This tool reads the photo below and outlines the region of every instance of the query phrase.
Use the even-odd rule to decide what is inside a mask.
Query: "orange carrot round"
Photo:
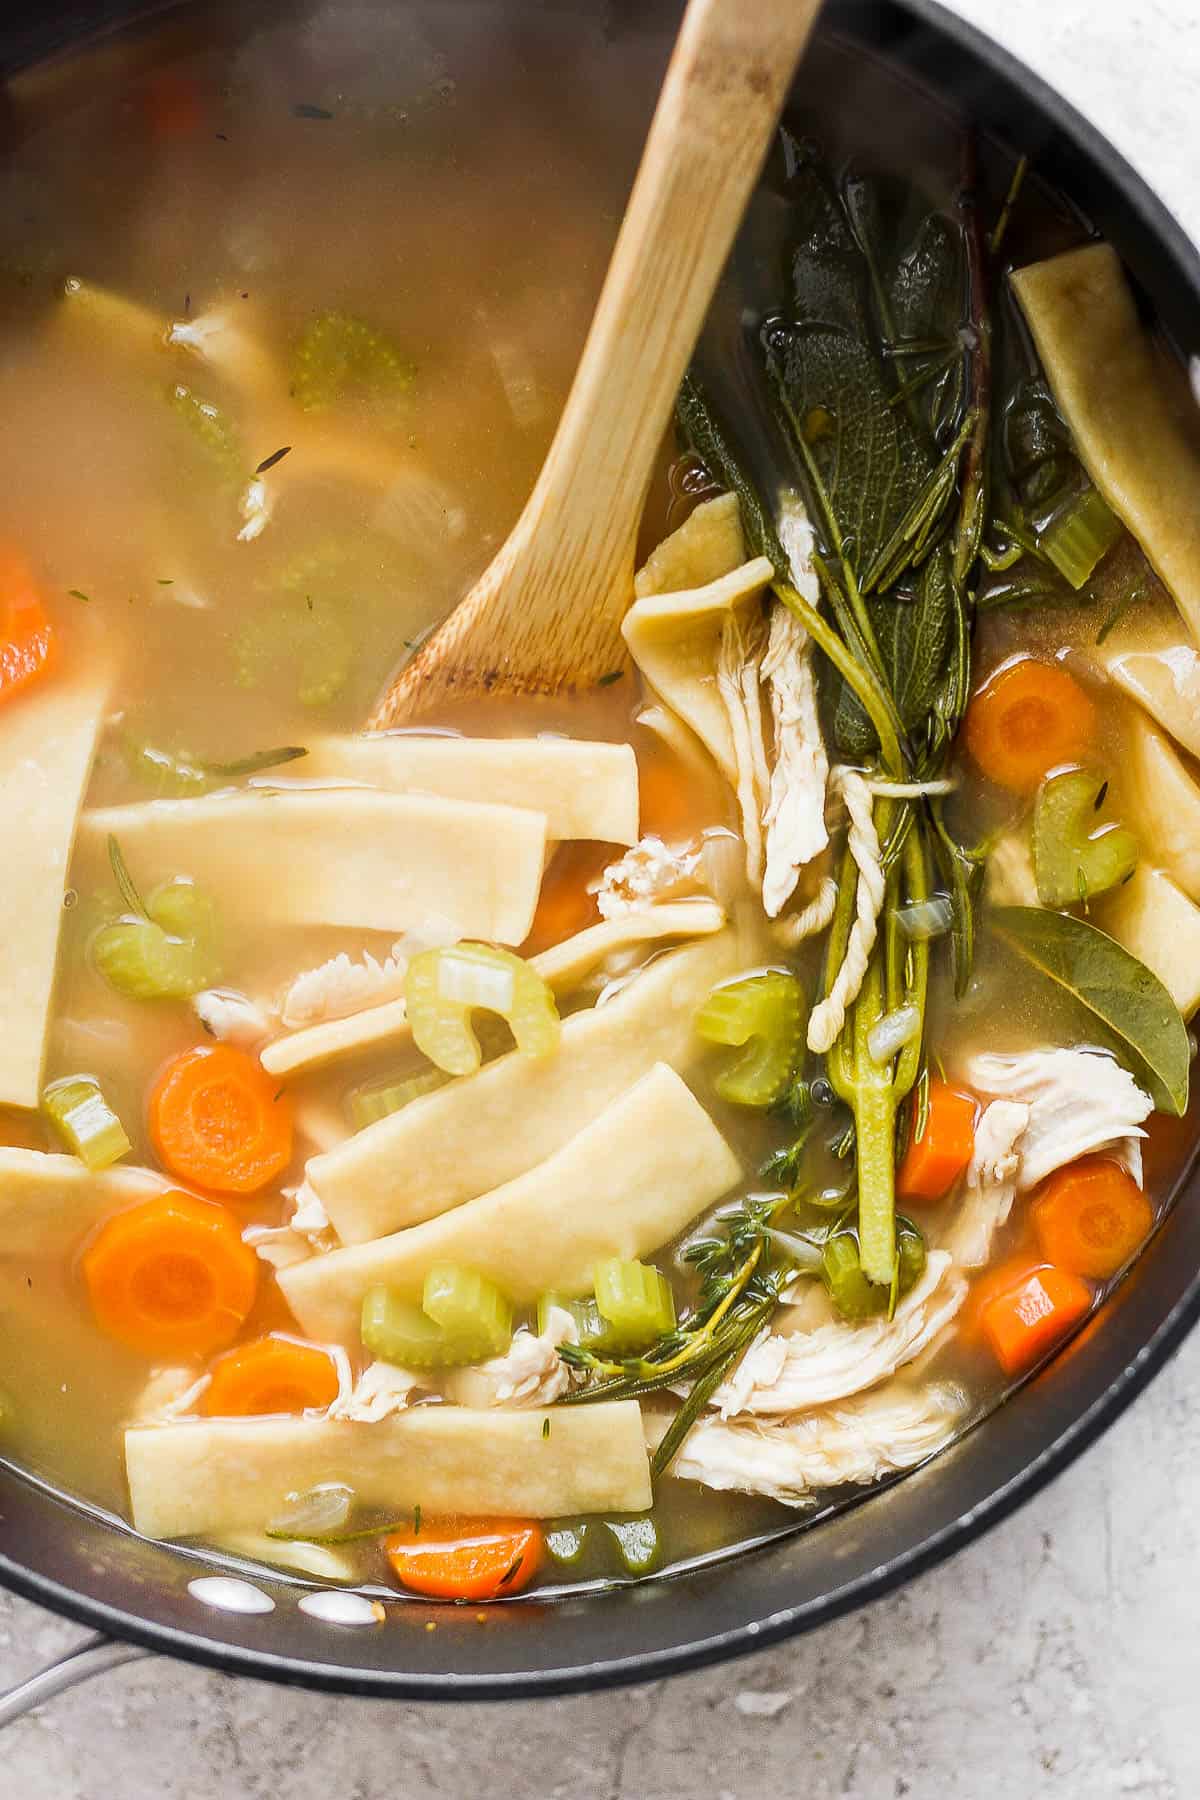
[[[95,1319],[106,1333],[129,1348],[151,1355],[204,1355],[225,1347],[234,1340],[256,1299],[260,1262],[242,1239],[239,1221],[224,1206],[186,1194],[169,1191],[112,1216],[84,1250],[81,1267]]]
[[[1060,1267],[1091,1280],[1103,1280],[1115,1275],[1146,1238],[1153,1223],[1153,1210],[1147,1197],[1122,1167],[1102,1157],[1087,1157],[1055,1173],[1045,1182],[1032,1210],[1038,1241],[1046,1258]]]
[[[975,1099],[932,1077],[929,1086],[928,1103],[923,1133],[916,1137],[917,1111],[914,1105],[909,1145],[897,1174],[897,1191],[900,1198],[909,1203],[938,1201],[945,1196],[967,1167],[974,1148]]]
[[[179,1178],[221,1195],[255,1194],[278,1177],[291,1161],[293,1136],[290,1104],[258,1063],[244,1052],[228,1045],[200,1046],[176,1056],[163,1071],[149,1098],[149,1127],[152,1140],[165,1167]]]
[[[1096,729],[1095,707],[1080,685],[1060,666],[1027,657],[1002,666],[971,699],[964,722],[965,747],[982,774],[1000,786],[1021,794],[1032,793],[1050,769],[1079,759],[1088,750]]]
[[[1043,1266],[1027,1274],[1021,1281],[987,1301],[979,1316],[982,1329],[1005,1373],[1013,1378],[1029,1369],[1078,1323],[1089,1311],[1093,1295],[1077,1274],[1051,1266]]]
[[[537,1574],[544,1554],[544,1538],[540,1527],[534,1521],[502,1518],[464,1518],[452,1516],[425,1520],[391,1534],[384,1543],[385,1552],[397,1581],[409,1590],[432,1598],[479,1602],[514,1594],[527,1586]]]
[[[338,1379],[333,1360],[325,1349],[273,1333],[226,1352],[215,1363],[200,1406],[207,1415],[226,1417],[300,1413],[309,1408],[327,1408],[338,1395]]]
[[[15,551],[0,548],[0,703],[24,689],[52,667],[56,658],[57,638],[24,559]]]

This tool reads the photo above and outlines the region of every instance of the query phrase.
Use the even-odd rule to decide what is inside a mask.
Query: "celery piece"
[[[784,1091],[801,1049],[802,989],[795,975],[774,970],[727,983],[714,989],[695,1015],[695,1030],[712,1043],[746,1047],[719,1072],[714,1083],[723,1100],[760,1109],[776,1102]]]
[[[125,919],[104,927],[92,938],[91,957],[100,974],[119,993],[135,999],[185,999],[209,985],[212,978],[210,960],[193,942],[176,938],[148,919]]]
[[[187,877],[176,877],[154,889],[148,898],[146,910],[151,920],[172,937],[192,940],[204,949],[212,946],[216,935],[216,912],[210,896]]]
[[[424,1312],[441,1330],[447,1347],[464,1361],[476,1361],[503,1354],[511,1344],[513,1327],[511,1303],[496,1285],[473,1270],[452,1264],[439,1264],[430,1269],[425,1280],[422,1301]]]
[[[361,1315],[361,1335],[365,1348],[377,1359],[401,1366],[421,1369],[444,1365],[444,1335],[438,1325],[417,1306],[402,1299],[386,1287],[378,1286],[368,1290],[363,1299]]]
[[[338,607],[311,595],[289,595],[287,599],[268,606],[244,623],[234,643],[235,678],[239,686],[249,689],[257,687],[263,677],[283,664],[295,671],[298,702],[314,709],[330,704],[346,687],[356,660],[355,641]]]
[[[188,426],[194,438],[216,471],[231,485],[239,483],[246,472],[246,462],[235,430],[221,410],[196,394],[187,385],[177,384],[168,389],[168,399],[172,409]]]
[[[649,1573],[660,1560],[661,1546],[656,1526],[652,1517],[646,1516],[604,1521],[604,1528],[612,1540],[622,1565],[629,1574],[639,1576]]]
[[[674,1297],[668,1281],[655,1266],[613,1257],[597,1263],[594,1273],[596,1304],[609,1329],[614,1348],[633,1350],[646,1346],[658,1337],[674,1329],[676,1322]]]
[[[1131,875],[1138,861],[1138,843],[1131,830],[1111,823],[1093,832],[1108,784],[1097,772],[1082,768],[1063,771],[1044,780],[1035,802],[1033,829],[1033,860],[1039,900],[1045,907],[1060,908],[1082,903],[1120,884]]]
[[[469,1017],[477,1007],[497,1014],[508,1022],[521,1053],[543,1057],[558,1048],[560,1024],[553,993],[537,971],[512,952],[477,943],[465,942],[419,953],[408,965],[405,987],[407,1013],[416,1046],[438,1067],[453,1075],[469,1074],[480,1066],[483,1054]]]
[[[1097,566],[1114,546],[1124,527],[1097,488],[1090,485],[1058,508],[1038,537],[1039,548],[1076,592],[1083,587]]]
[[[98,1083],[87,1075],[56,1080],[44,1089],[41,1109],[51,1121],[71,1152],[82,1160],[89,1170],[96,1171],[109,1167],[129,1152],[131,1144],[120,1120],[104,1098]]]
[[[582,1559],[590,1529],[590,1523],[587,1519],[558,1520],[548,1526],[545,1536],[546,1549],[553,1560],[565,1566],[574,1566]]]
[[[408,1105],[414,1100],[446,1084],[447,1077],[439,1069],[430,1069],[397,1079],[364,1085],[351,1091],[346,1102],[350,1120],[356,1130],[361,1130]]]
[[[359,394],[385,409],[411,387],[416,369],[387,336],[358,319],[337,311],[319,316],[305,331],[295,351],[291,390],[302,410],[319,411]]]
[[[857,1321],[886,1312],[892,1299],[890,1285],[870,1283],[862,1269],[857,1231],[853,1228],[834,1233],[823,1247],[821,1276],[835,1306],[846,1320]],[[924,1239],[914,1224],[901,1217],[896,1220],[898,1270],[897,1291],[901,1296],[909,1291],[924,1270],[926,1257]]]
[[[549,1291],[539,1298],[537,1306],[537,1330],[539,1335],[545,1335],[549,1328],[551,1310],[556,1309],[566,1312],[574,1322],[577,1342],[582,1349],[598,1351],[614,1348],[610,1326],[601,1314],[594,1298],[571,1299]]]

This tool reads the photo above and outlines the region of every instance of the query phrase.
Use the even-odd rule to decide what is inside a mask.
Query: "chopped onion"
[[[921,1027],[921,1014],[917,1006],[909,1005],[897,1009],[881,1018],[868,1032],[867,1043],[869,1055],[875,1064],[881,1066],[887,1063],[907,1044],[919,1034]]]
[[[268,1532],[285,1532],[290,1536],[308,1533],[318,1537],[340,1530],[348,1521],[354,1498],[353,1489],[338,1483],[325,1483],[301,1493],[290,1494],[284,1511],[269,1523]]]
[[[897,910],[896,919],[909,941],[926,941],[943,935],[951,929],[953,920],[953,906],[950,897],[944,894],[938,894],[929,899]]]
[[[767,1227],[766,1234],[789,1258],[800,1271],[816,1273],[821,1267],[822,1253],[819,1247],[808,1239],[791,1234],[774,1227]]]

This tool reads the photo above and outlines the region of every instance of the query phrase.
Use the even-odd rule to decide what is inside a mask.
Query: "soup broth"
[[[696,357],[704,404],[688,407],[646,505],[627,659],[594,690],[541,701],[484,698],[387,737],[389,767],[354,759],[371,705],[501,545],[536,476],[567,392],[670,44],[665,12],[403,5],[262,10],[251,27],[206,10],[15,78],[0,218],[0,537],[15,660],[0,660],[0,803],[30,813],[4,737],[56,695],[76,695],[97,741],[64,865],[24,877],[19,837],[6,850],[17,892],[63,903],[37,1089],[0,1098],[0,1416],[5,1454],[66,1492],[197,1550],[454,1599],[640,1575],[793,1527],[924,1460],[1004,1398],[1104,1297],[1159,1218],[1185,1157],[1190,976],[1172,977],[1170,941],[1193,942],[1200,848],[1156,837],[1168,774],[1200,814],[1191,647],[1152,527],[1099,494],[1039,301],[1008,281],[1090,242],[1074,211],[986,143],[964,203],[961,123],[836,41],[814,51]],[[870,217],[883,243],[951,244],[943,336],[862,312],[895,415],[949,474],[930,544],[872,592],[862,561],[870,520],[835,543],[848,477],[827,460],[830,435],[857,427],[814,382],[806,346],[847,320],[804,311],[804,256],[848,268]],[[899,721],[898,765],[794,621],[823,617],[876,691],[886,603],[917,610],[959,551],[976,421],[980,304],[973,254],[987,254],[993,365],[978,539],[955,576],[963,673]],[[203,1461],[242,1457],[252,1504],[175,1503]],[[826,1042],[817,1024],[858,932],[864,968]],[[542,1455],[547,1500],[505,1505],[504,1471]],[[65,725],[37,768],[49,798],[71,782]],[[754,526],[753,486],[782,520],[787,570]],[[662,625],[662,593],[694,596],[695,636]],[[197,1299],[192,1232],[224,1245]],[[887,666],[898,695],[929,646],[918,637]],[[680,1454],[649,1484],[641,1435]],[[774,569],[713,600],[763,548]],[[25,651],[31,594],[52,650]],[[1178,409],[1177,371],[1160,345],[1155,376]],[[561,744],[594,760],[553,773]],[[233,1323],[188,1335],[206,1307]],[[634,807],[629,831],[591,829]]]

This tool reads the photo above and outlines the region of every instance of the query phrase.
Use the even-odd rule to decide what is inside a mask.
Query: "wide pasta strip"
[[[715,983],[737,972],[740,954],[736,935],[727,929],[657,960],[604,1006],[577,1013],[564,1021],[558,1052],[543,1060],[511,1052],[477,1071],[415,1101],[308,1164],[307,1177],[344,1243],[360,1243],[433,1217],[508,1182],[551,1155],[659,1061],[685,1073],[706,1048],[692,1029],[692,1015]]]
[[[0,936],[0,1103],[33,1108],[38,1102],[66,879],[81,801],[89,776],[108,686],[92,677],[55,680],[9,703],[0,714],[0,828],[6,848],[5,929]]]
[[[145,888],[179,874],[195,879],[228,908],[267,924],[321,925],[400,932],[436,922],[459,935],[517,945],[528,935],[538,897],[546,843],[545,815],[532,810],[364,790],[300,790],[283,793],[239,793],[105,808],[86,813],[80,825],[81,844],[100,854],[110,833],[117,838],[128,864]]]
[[[654,549],[635,577],[636,598],[700,587],[732,572],[747,560],[738,496],[728,491],[696,507],[686,520]]]
[[[385,1238],[332,1252],[280,1271],[279,1285],[304,1331],[319,1341],[352,1341],[357,1332],[362,1299],[369,1288],[384,1284],[406,1297],[419,1299],[427,1272],[437,1264],[461,1263],[492,1279],[515,1304],[529,1303],[549,1289],[574,1297],[591,1291],[595,1264],[603,1258],[639,1259],[656,1251],[730,1190],[741,1176],[738,1160],[703,1108],[678,1075],[660,1063],[547,1160],[507,1184],[438,1217]]]
[[[440,797],[521,807],[535,807],[546,815],[550,840],[587,839],[631,845],[638,837],[638,776],[635,753],[629,744],[547,738],[478,739],[396,732],[324,737],[308,742],[308,753],[299,772],[302,777],[359,783],[394,792],[416,791]]]
[[[1165,736],[1138,710],[1130,721],[1123,740],[1124,756],[1121,798],[1124,816],[1142,843],[1152,847],[1152,855],[1165,873],[1193,900],[1200,899],[1200,786]]]
[[[172,1538],[260,1530],[285,1511],[289,1496],[329,1483],[349,1484],[363,1507],[384,1508],[398,1517],[420,1506],[427,1516],[442,1514],[550,1517],[600,1511],[641,1511],[652,1503],[649,1472],[639,1406],[630,1400],[572,1409],[482,1412],[450,1406],[420,1407],[369,1425],[326,1419],[227,1420],[132,1428],[125,1433],[126,1466],[134,1527],[149,1537]]]
[[[89,1229],[114,1211],[165,1190],[171,1185],[158,1173],[133,1165],[122,1165],[94,1173],[77,1157],[28,1149],[0,1146],[0,1272],[11,1259],[42,1258],[59,1255],[74,1246]]]
[[[1200,637],[1200,512],[1195,504],[1200,485],[1200,457],[1176,419],[1116,253],[1108,244],[1095,243],[1019,270],[1011,278],[1060,409],[1073,434],[1080,458],[1108,504],[1134,535],[1173,596],[1194,635]]]
[[[644,942],[712,935],[724,924],[724,911],[713,901],[698,899],[635,910],[589,927],[532,958],[532,965],[557,995],[569,992],[592,970],[612,954]],[[343,1019],[324,1021],[280,1037],[261,1051],[261,1062],[268,1072],[278,1076],[293,1075],[317,1068],[344,1057],[384,1046],[399,1050],[412,1042],[403,998],[366,1008]]]
[[[642,597],[627,612],[621,629],[636,665],[660,698],[690,726],[710,751],[722,773],[734,785],[739,772],[731,724],[718,687],[717,669],[726,623],[733,617],[757,618],[760,598],[774,574],[770,560],[759,557],[699,588]]]
[[[1110,935],[1157,976],[1186,1020],[1200,1007],[1200,908],[1164,872],[1141,862],[1127,882],[1105,898],[1098,911],[1098,921]]]

